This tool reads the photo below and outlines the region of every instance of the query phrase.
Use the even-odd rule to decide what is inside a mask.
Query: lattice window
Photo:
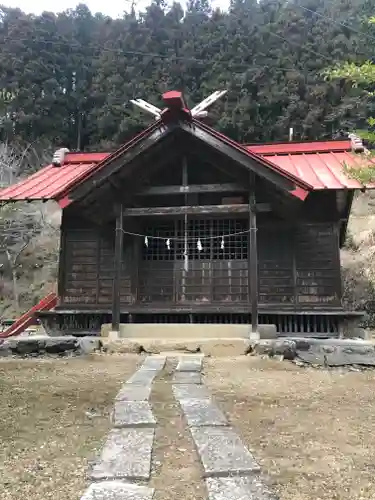
[[[247,232],[248,224],[246,220],[219,219],[197,219],[188,221],[186,234],[189,260],[247,260],[248,242],[249,236]],[[184,259],[185,238],[185,224],[183,219],[145,227],[144,234],[149,235],[147,245],[143,243],[143,260],[154,260],[158,261],[169,260],[180,260]],[[167,243],[170,239],[168,248]]]
[[[174,221],[163,223],[158,223],[155,225],[146,226],[144,230],[144,234],[149,235],[147,242],[143,242],[143,260],[147,260],[166,261],[175,260],[176,242],[172,239],[176,237],[176,230]],[[168,248],[166,243],[167,239],[171,239],[170,244],[170,249]]]

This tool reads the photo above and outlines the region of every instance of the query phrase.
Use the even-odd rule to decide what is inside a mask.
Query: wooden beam
[[[251,328],[253,333],[257,332],[258,326],[258,264],[257,241],[256,205],[255,190],[255,178],[254,174],[250,174],[250,184],[251,186],[249,196],[249,203],[248,207],[249,211],[249,237],[248,260],[248,276],[249,298],[251,302]]]
[[[282,172],[272,166],[267,160],[248,151],[247,152],[225,137],[220,136],[216,133],[203,125],[199,127],[190,127],[188,124],[180,123],[180,127],[189,134],[201,141],[233,161],[244,166],[249,172],[253,172],[263,178],[269,181],[277,187],[292,194],[301,201],[305,199],[311,187],[304,182],[297,179],[292,179],[290,175]]]
[[[122,265],[123,243],[123,205],[119,204],[117,207],[116,221],[115,244],[115,254],[114,259],[115,269],[113,285],[112,310],[112,331],[119,332],[120,328],[120,292],[121,270]]]
[[[194,215],[217,214],[224,214],[249,213],[249,204],[234,204],[232,205],[212,205],[190,206],[159,207],[149,207],[129,208],[124,210],[124,216],[130,216],[134,217],[139,216],[155,216],[178,215]],[[271,211],[270,205],[266,203],[256,205],[256,210],[259,212],[267,212]]]
[[[180,186],[179,185],[167,186],[153,186],[146,189],[138,194],[145,196],[154,195],[170,195],[190,193],[197,193],[230,192],[247,192],[247,188],[235,183],[226,183],[222,184],[208,184]]]
[[[122,188],[120,184],[117,179],[116,180],[113,176],[108,179],[109,181],[109,183],[112,187],[117,195],[121,195],[122,193]]]

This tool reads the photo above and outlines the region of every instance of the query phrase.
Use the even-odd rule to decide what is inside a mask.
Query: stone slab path
[[[221,410],[216,406],[208,390],[202,383],[203,355],[189,355],[180,357],[172,377],[172,386],[169,379],[159,380],[158,385],[166,384],[171,392],[169,398],[177,400],[186,421],[180,419],[184,428],[189,430],[195,446],[195,451],[201,463],[200,479],[197,471],[194,481],[202,481],[201,490],[207,500],[277,500],[260,478],[260,468],[254,457],[236,433]],[[166,365],[166,356],[148,356],[141,367],[124,383],[116,397],[111,417],[112,429],[97,460],[90,473],[92,482],[80,500],[152,500],[155,493],[154,489],[148,486],[151,477],[152,465],[152,453],[155,436],[155,429],[158,424],[149,401],[153,382]],[[166,421],[159,409],[158,417],[164,421],[164,427],[167,432],[170,420]],[[191,452],[194,456],[192,443]],[[157,392],[153,392],[154,398]]]
[[[204,399],[179,399],[179,402],[187,420],[189,426],[193,428],[195,427],[210,426],[223,426],[228,425],[226,418],[213,402],[206,398]]]
[[[142,427],[153,426],[157,423],[153,414],[149,401],[116,401],[112,415],[112,422],[115,428],[130,427]]]
[[[127,483],[120,481],[106,481],[102,482],[91,484],[81,499],[82,500],[152,500],[154,492],[153,489],[146,487]]]
[[[151,392],[151,385],[143,386],[132,384],[125,384],[121,389],[117,395],[115,400],[122,401],[146,401],[149,399]]]
[[[209,397],[209,393],[204,386],[196,385],[193,381],[199,364],[199,360],[194,361],[190,358],[188,363],[179,362],[178,366],[192,367],[190,383],[183,385],[173,385],[173,392],[181,407],[186,419],[203,467],[208,496],[208,500],[276,500],[276,498],[259,478],[260,468],[253,455],[246,447],[240,438],[229,425],[224,415]],[[180,375],[189,374],[185,370]],[[175,383],[177,372],[173,382]]]
[[[215,478],[207,478],[206,483],[208,491],[208,500],[276,500],[276,498],[263,483],[256,477],[240,477]]]
[[[244,445],[241,440],[231,428],[216,428],[208,427],[200,429],[192,427],[191,432],[194,440],[204,468],[205,476],[229,476],[232,474],[241,475],[247,475],[255,472],[259,472],[260,468],[253,456]]]
[[[154,429],[114,429],[110,433],[104,446],[99,460],[95,465],[91,473],[91,479],[95,480],[106,479],[149,480],[151,467],[151,456],[154,433]]]
[[[181,371],[175,373],[172,380],[173,384],[196,384],[198,385],[202,383],[202,378],[200,373],[194,371],[194,372]]]
[[[146,368],[144,369],[140,369],[136,372],[133,375],[127,382],[127,384],[137,384],[151,387],[151,385],[156,377],[158,373],[158,370],[150,369]]]
[[[177,400],[188,399],[194,398],[199,400],[206,399],[210,399],[210,394],[206,387],[202,385],[188,384],[180,384],[176,385],[173,385],[172,388],[174,396]]]
[[[153,442],[154,438],[156,421],[148,400],[150,396],[152,383],[164,366],[167,358],[160,356],[146,358],[143,364],[125,383],[117,395],[111,417],[114,428],[110,433],[98,459],[89,476],[91,480],[100,482],[92,483],[87,489],[81,500],[152,500],[154,493],[153,489],[146,486],[131,483],[131,481],[142,480],[146,481],[150,479]]]
[[[201,372],[203,360],[203,356],[195,357],[190,357],[190,356],[185,358],[181,358],[178,363],[176,368],[176,372]]]

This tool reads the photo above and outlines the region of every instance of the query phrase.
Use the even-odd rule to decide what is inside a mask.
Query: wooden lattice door
[[[155,303],[244,303],[248,301],[248,237],[246,220],[222,219],[192,219],[187,221],[180,220],[151,225],[145,228],[145,233],[150,237],[144,242],[140,274],[140,302]]]

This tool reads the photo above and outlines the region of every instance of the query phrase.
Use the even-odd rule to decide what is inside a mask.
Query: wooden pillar
[[[131,254],[131,289],[132,301],[134,305],[138,302],[139,294],[139,264],[141,251],[141,247],[140,245],[141,241],[139,237],[133,236],[133,242]]]
[[[187,276],[189,263],[188,254],[189,249],[188,244],[188,217],[186,212],[184,215],[184,260],[183,264],[182,275],[181,298],[183,302],[186,300],[186,278]],[[182,184],[185,189],[184,201],[186,207],[188,203],[188,196],[187,192],[188,182],[188,172],[187,159],[184,155],[182,162]]]
[[[112,332],[119,332],[120,328],[120,292],[121,270],[122,265],[123,243],[123,205],[119,204],[116,208],[116,221],[115,244],[114,269],[113,294],[112,301]]]
[[[249,300],[251,303],[251,329],[252,333],[257,332],[258,326],[258,265],[257,242],[256,204],[255,189],[255,179],[254,174],[251,174],[250,179],[249,210],[249,236],[248,259],[248,280]]]

